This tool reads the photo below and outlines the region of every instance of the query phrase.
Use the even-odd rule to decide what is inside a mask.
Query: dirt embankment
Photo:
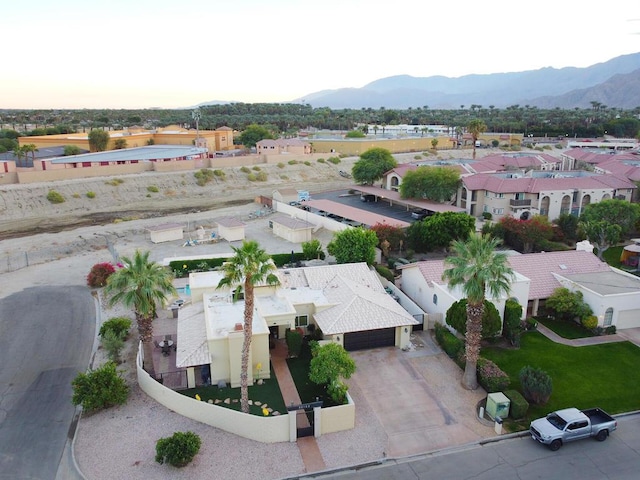
[[[249,173],[257,174],[258,170],[243,171],[238,167],[221,169],[225,173],[224,177],[214,177],[211,182],[203,186],[198,185],[193,171],[170,173],[150,173],[22,185],[18,184],[3,186],[0,190],[0,239],[25,236],[42,233],[53,233],[81,226],[107,224],[121,219],[128,220],[163,216],[180,213],[187,213],[229,207],[246,203],[261,195],[271,196],[273,191],[279,188],[298,188],[313,192],[347,187],[351,182],[338,174],[340,170],[351,170],[353,160],[345,160],[337,165],[313,162],[308,164],[260,165],[259,169],[267,174],[267,181],[249,181]],[[46,199],[50,189],[59,192],[64,198],[65,202],[55,204]]]

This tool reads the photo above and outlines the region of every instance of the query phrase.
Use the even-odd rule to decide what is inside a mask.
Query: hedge
[[[170,268],[176,277],[183,277],[192,272],[196,272],[213,270],[223,265],[230,258],[204,258],[206,259],[188,260],[179,260],[171,261],[169,265]],[[280,254],[273,254],[271,257],[277,267],[282,267],[286,264],[292,263],[292,253],[282,253]],[[301,252],[295,252],[293,255],[293,264],[304,260],[304,254]]]
[[[529,408],[529,404],[526,400],[518,391],[514,390],[507,390],[503,392],[506,397],[510,399],[510,411],[509,416],[515,420],[524,418]]]
[[[450,358],[456,359],[460,351],[464,351],[464,341],[458,338],[453,334],[443,325],[436,323],[435,328],[436,340]]]
[[[510,383],[510,377],[493,362],[480,356],[477,363],[478,383],[489,393],[498,392],[502,391],[508,387]]]

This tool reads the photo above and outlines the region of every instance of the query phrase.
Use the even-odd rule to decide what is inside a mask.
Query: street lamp
[[[192,111],[192,118],[195,122],[196,126],[196,147],[199,148],[199,123],[201,116],[201,112],[199,108],[196,108],[196,109]]]

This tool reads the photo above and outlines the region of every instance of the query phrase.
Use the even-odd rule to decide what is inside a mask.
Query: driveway
[[[495,436],[494,428],[481,423],[477,418],[476,405],[486,394],[483,389],[468,391],[461,387],[462,372],[434,342],[428,332],[417,332],[412,340],[415,350],[406,352],[393,347],[366,350],[350,353],[357,363],[357,369],[350,382],[355,382],[374,410],[388,437],[386,457],[400,457],[433,451],[446,447],[457,446]]]

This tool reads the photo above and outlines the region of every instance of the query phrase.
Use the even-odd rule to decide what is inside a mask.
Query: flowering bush
[[[510,385],[510,377],[493,362],[484,358],[480,357],[477,364],[478,381],[483,388],[489,393],[497,392],[505,390]]]
[[[115,267],[111,264],[107,262],[95,264],[92,268],[90,272],[87,277],[87,285],[92,288],[104,287],[106,285],[108,277],[115,272]]]

